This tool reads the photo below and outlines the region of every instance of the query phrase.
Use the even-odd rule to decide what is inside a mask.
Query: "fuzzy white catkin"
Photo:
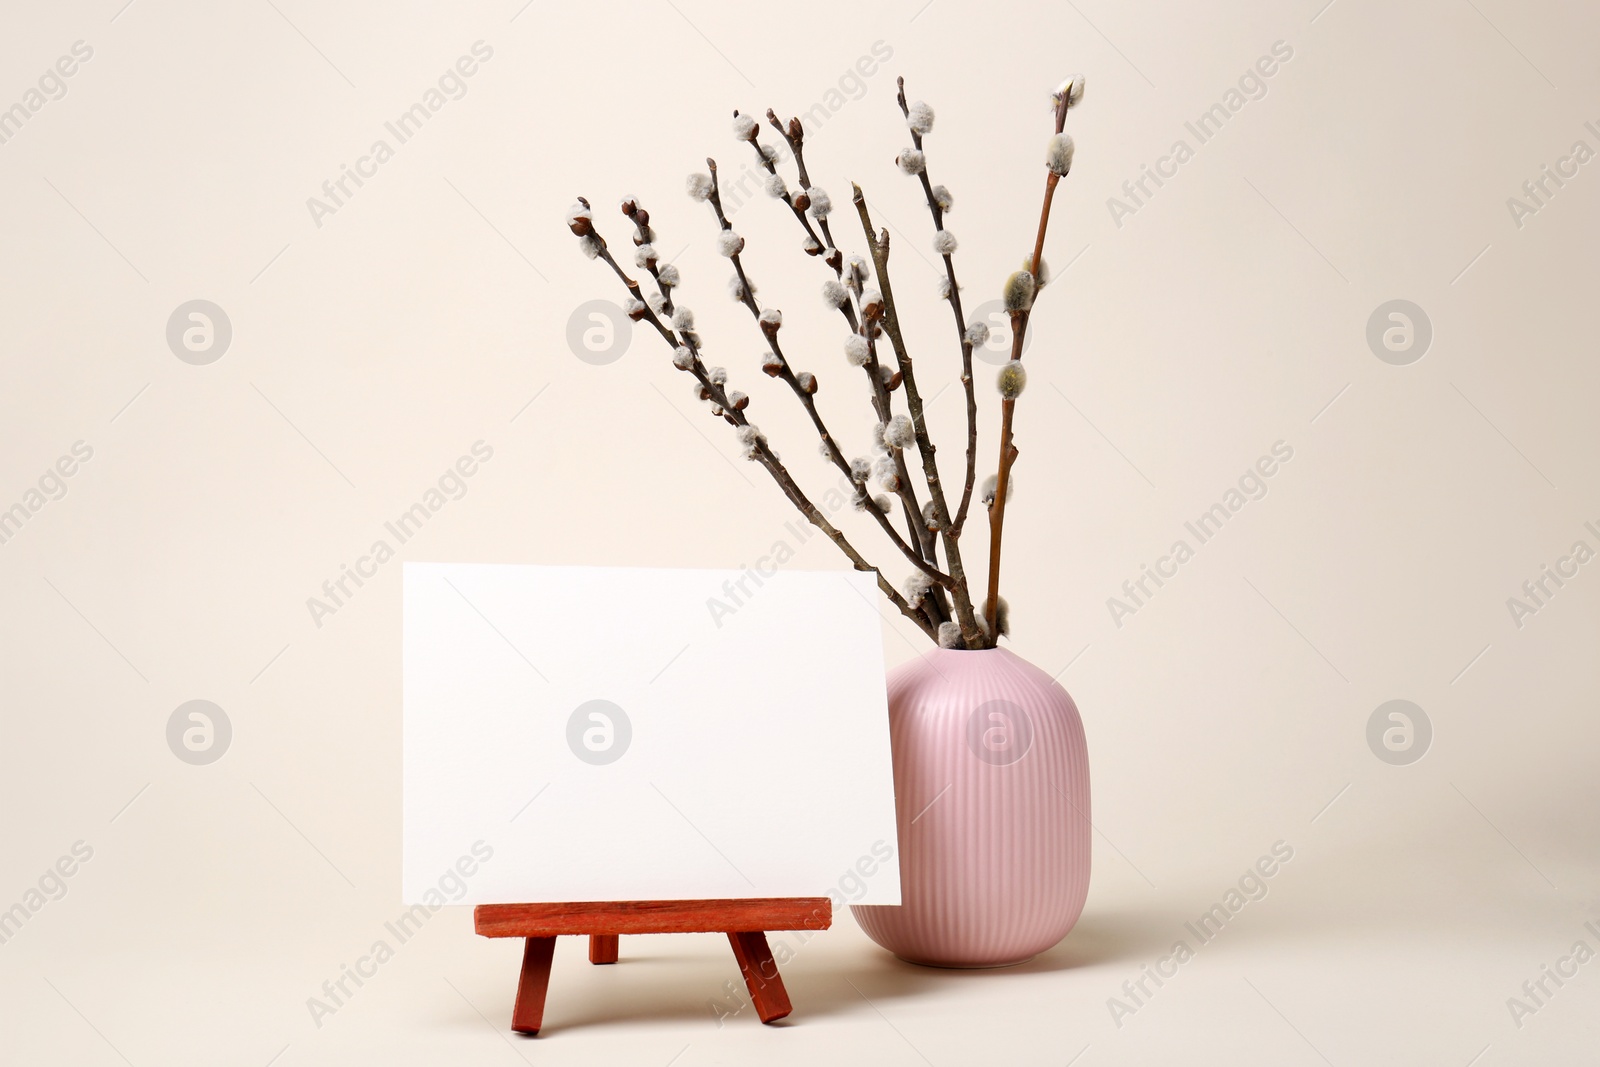
[[[810,199],[809,213],[815,218],[820,219],[826,218],[832,211],[831,199],[825,191],[818,187],[811,187],[805,191]]]
[[[1049,170],[1058,175],[1068,175],[1072,165],[1075,149],[1075,144],[1070,134],[1060,133],[1053,135],[1047,143],[1046,163]]]
[[[922,520],[925,527],[931,532],[938,532],[941,527],[937,514],[937,508],[934,502],[930,500],[924,504],[922,511]]]
[[[777,150],[774,146],[767,144],[759,144],[758,148],[763,159],[769,162],[777,162],[779,158],[779,154]]]
[[[910,129],[920,135],[927,135],[933,127],[934,121],[934,111],[926,102],[918,101],[910,105],[907,116],[907,123]]]
[[[639,246],[636,250],[635,257],[636,265],[641,268],[646,268],[648,263],[658,258],[655,248],[651,244],[647,243]]]
[[[718,236],[718,251],[725,257],[732,257],[739,254],[743,250],[745,242],[743,238],[733,230],[724,230]]]
[[[780,175],[771,174],[764,180],[764,189],[769,196],[775,199],[781,199],[788,195],[788,191],[784,180]]]
[[[873,499],[873,505],[876,511],[882,514],[888,514],[892,505],[891,499],[886,495],[880,494]]]
[[[908,175],[917,175],[923,173],[926,168],[925,154],[920,150],[908,147],[901,152],[896,161],[901,170]]]
[[[965,333],[965,337],[969,344],[975,347],[981,347],[986,344],[990,336],[990,327],[982,321],[975,319],[968,324]]]
[[[935,233],[933,240],[933,247],[938,255],[951,255],[957,250],[958,244],[956,237],[952,232],[946,229],[941,229]]]
[[[996,382],[998,390],[1003,399],[1015,400],[1024,392],[1027,382],[1027,372],[1020,360],[1011,360],[998,370]]]
[[[1016,271],[1008,277],[1003,288],[1003,303],[1006,311],[1020,311],[1029,309],[1033,303],[1036,287],[1033,277],[1028,271]]]
[[[1075,73],[1068,76],[1057,88],[1052,95],[1052,103],[1058,106],[1062,95],[1066,95],[1069,108],[1078,105],[1083,97],[1085,86],[1085,76],[1080,73]]]
[[[579,247],[585,256],[592,259],[597,258],[601,250],[601,246],[598,240],[593,236],[584,236],[579,239]]]
[[[947,621],[940,624],[938,630],[938,646],[945,649],[955,649],[962,646],[962,637],[959,625],[954,622]]]
[[[783,317],[781,311],[775,308],[769,308],[764,310],[760,313],[759,321],[763,326],[778,327],[782,325]]]
[[[644,302],[639,300],[630,298],[624,305],[624,310],[630,317],[641,316],[647,307]]]
[[[872,466],[871,461],[865,457],[858,457],[850,461],[850,476],[852,481],[858,485],[866,483],[871,478]]]
[[[674,287],[680,284],[680,275],[677,267],[671,264],[663,264],[658,269],[658,281],[661,286],[669,288]]]
[[[713,183],[710,175],[702,172],[695,172],[688,175],[686,179],[686,191],[691,198],[700,201],[708,200],[713,190]]]
[[[758,123],[752,116],[741,113],[736,113],[732,122],[732,128],[737,140],[751,140],[758,128]]]
[[[932,187],[933,200],[940,210],[946,212],[951,211],[953,204],[953,198],[947,187],[943,185],[937,185]]]
[[[658,315],[664,314],[666,305],[666,297],[662,294],[658,292],[653,292],[647,295],[647,303],[651,311]]]
[[[888,422],[883,435],[885,442],[893,448],[902,449],[909,447],[915,442],[914,429],[911,419],[906,414],[896,414]]]
[[[711,368],[708,372],[708,379],[715,385],[721,386],[726,384],[728,377],[728,373],[725,367],[718,366]]]
[[[566,219],[569,226],[581,219],[584,220],[592,220],[592,213],[590,208],[580,203],[574,203],[569,209]]]
[[[1009,605],[1004,597],[996,597],[995,626],[1001,636],[1009,636],[1010,632],[1009,617]],[[980,627],[989,635],[988,618],[988,602],[986,598],[979,614]]]
[[[813,394],[817,391],[817,381],[814,375],[810,372],[800,372],[797,376],[797,382],[804,393]]]
[[[847,286],[859,296],[871,275],[870,269],[866,261],[857,255],[851,255],[845,279]]]
[[[937,279],[937,291],[940,300],[950,300],[954,291],[948,276],[942,276]]]
[[[897,492],[900,487],[900,481],[896,464],[889,455],[881,455],[874,464],[874,476],[882,487],[892,492]]]
[[[920,604],[932,587],[932,580],[927,574],[919,570],[915,570],[904,580],[902,588],[905,596],[909,603],[913,606]]]
[[[765,444],[765,437],[754,424],[747,424],[738,428],[737,435],[743,447],[744,458],[751,460],[757,459],[761,445]]]
[[[784,361],[774,353],[768,352],[763,356],[762,368],[765,373],[775,376],[781,372],[784,365]]]
[[[735,409],[739,409],[748,403],[748,395],[738,390],[732,390],[727,393],[730,405]]]
[[[685,346],[679,346],[674,350],[673,359],[674,366],[681,370],[690,370],[694,364],[695,358],[692,350]]]
[[[835,308],[843,306],[848,298],[847,290],[838,280],[830,279],[823,283],[821,291],[824,301],[830,306]]]
[[[868,363],[870,355],[867,339],[859,334],[852,334],[847,340],[844,347],[847,360],[852,366],[863,366]]]
[[[728,278],[728,291],[731,299],[737,302],[744,301],[746,294],[746,288],[745,283],[737,273]]]
[[[811,235],[807,235],[803,240],[802,246],[804,251],[809,255],[814,255],[820,253],[823,247],[820,241]]]
[[[671,322],[673,328],[680,331],[692,329],[695,321],[693,311],[685,306],[679,306],[673,312]]]
[[[1034,273],[1036,289],[1042,288],[1049,283],[1051,277],[1047,261],[1041,256],[1038,262],[1038,269]],[[1024,270],[1032,271],[1033,263],[1032,253],[1024,256],[1022,265]]]
[[[998,474],[991,474],[986,477],[981,484],[980,491],[980,500],[986,506],[991,506],[994,502],[996,496],[998,483]],[[1006,499],[1008,504],[1014,494],[1016,483],[1016,478],[1014,474],[1008,476]]]

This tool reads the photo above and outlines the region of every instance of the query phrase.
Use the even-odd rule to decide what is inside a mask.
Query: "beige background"
[[[0,38],[0,106],[11,106],[80,39],[94,54],[0,149],[0,310],[8,334],[0,422],[0,508],[16,503],[77,440],[94,455],[0,550],[4,707],[0,908],[16,903],[79,840],[94,854],[0,951],[0,1061],[22,1064],[643,1063],[961,1063],[1496,1064],[1570,1062],[1597,1045],[1600,963],[1590,963],[1517,1027],[1506,1002],[1596,925],[1597,565],[1591,564],[1518,629],[1505,602],[1600,520],[1594,427],[1595,163],[1518,226],[1506,201],[1600,124],[1591,9],[1485,0],[1187,5],[900,3],[781,9],[674,0],[630,5],[199,3],[115,1],[9,9]],[[575,250],[560,215],[579,192],[605,208],[630,191],[650,205],[708,345],[755,397],[752,413],[815,487],[825,479],[788,398],[754,369],[759,339],[725,291],[709,217],[680,190],[706,152],[739,166],[730,109],[807,111],[879,40],[894,52],[813,138],[812,173],[842,206],[853,177],[896,233],[898,278],[928,394],[956,374],[947,313],[933,301],[926,214],[892,160],[906,138],[892,99],[896,72],[938,110],[929,166],[952,189],[968,307],[992,296],[1031,238],[1049,86],[1075,68],[1090,77],[1048,250],[1060,278],[1040,299],[1007,556],[1016,651],[1060,676],[1083,708],[1095,770],[1096,872],[1083,922],[1062,945],[1024,968],[968,975],[898,965],[842,918],[784,969],[799,1012],[783,1031],[714,1015],[733,965],[718,937],[627,942],[627,966],[593,970],[562,945],[543,1039],[506,1040],[517,947],[475,938],[466,910],[443,911],[319,1028],[305,1002],[371,945],[399,910],[399,561],[317,627],[305,604],[480,439],[494,456],[402,552],[401,559],[734,566],[769,548],[791,515],[645,335],[605,367],[578,360],[565,339],[574,308],[617,289]],[[787,310],[789,347],[821,377],[826,410],[864,453],[866,427],[791,223],[763,199],[735,215],[764,301]],[[1119,1028],[1106,1004],[1278,840],[1296,850],[1269,890]],[[1148,605],[1117,628],[1106,602],[1279,439],[1295,457]],[[1280,39],[1294,58],[1120,228],[1105,204]],[[305,204],[480,39],[493,58],[338,211],[315,224]],[[1425,708],[1436,736],[1420,763],[1386,766],[1366,746],[1367,717],[1395,697]],[[191,767],[167,748],[167,718],[192,698],[224,707],[235,734],[221,761]],[[1424,308],[1435,336],[1421,361],[1393,367],[1367,348],[1368,316],[1396,297]],[[226,309],[232,345],[205,367],[176,359],[163,334],[174,308],[199,298]],[[959,451],[960,392],[950,387],[929,410],[950,472]],[[888,622],[890,660],[912,656],[920,636]],[[818,537],[794,566],[839,565]]]

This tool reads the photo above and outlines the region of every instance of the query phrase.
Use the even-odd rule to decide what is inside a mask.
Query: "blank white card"
[[[893,781],[875,579],[861,572],[782,572],[406,563],[403,594],[404,731],[403,890],[406,903],[544,902],[832,895],[858,903],[899,904]]]

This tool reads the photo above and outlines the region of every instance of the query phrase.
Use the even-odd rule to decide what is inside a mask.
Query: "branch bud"
[[[1055,174],[1063,176],[1069,173],[1075,152],[1075,144],[1070,134],[1060,133],[1053,135],[1047,143],[1046,163],[1049,170]]]
[[[885,305],[881,293],[875,289],[865,291],[862,297],[863,314],[870,321],[875,319],[883,313]]]
[[[1008,312],[1017,312],[1030,310],[1036,291],[1035,281],[1030,272],[1017,270],[1008,277],[1003,288],[1003,305]]]
[[[584,203],[577,203],[570,208],[567,214],[567,222],[573,234],[580,237],[586,237],[593,233],[592,218],[592,213],[588,205]]]
[[[1027,372],[1020,360],[1011,360],[999,369],[996,381],[998,391],[1004,400],[1015,401],[1023,392],[1027,383]]]
[[[947,649],[959,649],[964,647],[960,626],[955,622],[947,621],[940,623],[938,630],[938,643],[940,648]]]

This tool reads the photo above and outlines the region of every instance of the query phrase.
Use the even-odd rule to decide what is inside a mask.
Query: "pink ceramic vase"
[[[902,897],[901,906],[851,906],[857,922],[873,940],[908,962],[949,967],[996,967],[1023,962],[1059,943],[1079,918],[1087,893],[1092,856],[1088,765],[1082,720],[1069,694],[1046,673],[1006,649],[970,651],[936,649],[889,672],[888,697],[895,781]]]

